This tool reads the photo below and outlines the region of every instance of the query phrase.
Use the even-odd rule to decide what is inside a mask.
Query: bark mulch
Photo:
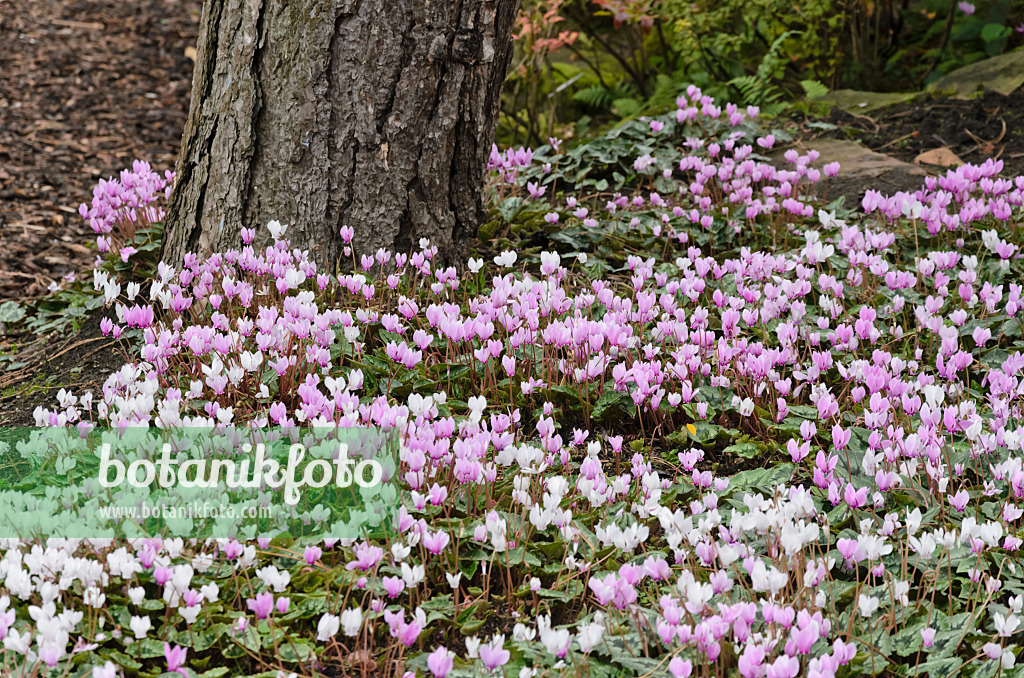
[[[89,201],[97,180],[115,175],[137,158],[149,161],[156,170],[173,169],[189,104],[192,68],[202,0],[0,0],[0,301],[45,295],[47,286],[68,273],[87,271],[97,252],[89,246],[95,236],[76,212],[80,203]],[[65,386],[78,394],[91,390],[96,395],[107,376],[124,362],[123,348],[99,331],[100,316],[95,315],[74,336],[41,338],[23,337],[0,341],[0,354],[16,350],[17,365],[0,371],[0,426],[32,425],[32,410],[39,405],[54,408],[56,391]]]
[[[192,70],[201,0],[0,0],[0,279],[0,300],[25,298],[44,294],[49,283],[72,271],[82,271],[91,264],[96,251],[87,247],[94,235],[77,213],[79,203],[91,201],[91,191],[99,179],[115,175],[137,158],[149,161],[156,170],[173,169],[189,104]]]

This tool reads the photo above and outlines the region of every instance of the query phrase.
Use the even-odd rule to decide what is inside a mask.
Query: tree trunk
[[[270,240],[265,224],[272,219],[289,225],[287,235],[293,246],[308,249],[331,270],[345,269],[339,228],[353,226],[357,253],[372,253],[381,247],[405,252],[425,237],[438,247],[442,264],[454,261],[484,218],[483,180],[498,115],[501,90],[512,52],[511,33],[520,0],[206,0],[201,23],[191,102],[166,220],[163,259],[180,267],[185,252],[208,253],[242,246],[240,228],[256,228],[258,245]]]

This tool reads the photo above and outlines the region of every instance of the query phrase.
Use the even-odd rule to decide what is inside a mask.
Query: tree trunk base
[[[350,268],[338,231],[343,225],[354,227],[356,254],[384,249],[407,251],[425,237],[438,247],[440,263],[448,264],[459,258],[485,215],[482,192],[485,169],[497,121],[502,86],[512,51],[511,33],[520,0],[207,0],[202,17],[192,98],[166,221],[163,260],[180,267],[185,252],[206,253],[241,247],[241,228],[256,228],[258,246],[271,240],[265,226],[272,219],[289,225],[287,236],[293,246],[310,250],[321,264],[334,271]]]

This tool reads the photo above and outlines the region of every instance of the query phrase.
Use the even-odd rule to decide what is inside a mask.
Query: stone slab
[[[812,149],[819,151],[819,158],[813,165],[819,168],[830,162],[840,162],[840,170],[838,176],[819,182],[823,195],[829,202],[841,196],[845,198],[845,207],[859,210],[862,198],[867,190],[872,189],[890,195],[902,191],[912,191],[920,189],[928,172],[923,168],[871,150],[856,142],[830,139],[801,140],[797,147],[802,155]],[[780,150],[770,156],[777,167],[791,167],[783,158],[784,151]]]
[[[937,92],[954,92],[957,97],[968,97],[981,89],[985,89],[1008,95],[1024,84],[1024,48],[1016,51],[980,61],[954,71],[931,83],[926,89]]]
[[[846,89],[839,89],[815,100],[831,104],[847,112],[858,114],[864,114],[909,101],[919,96],[921,93],[892,93],[870,92]]]

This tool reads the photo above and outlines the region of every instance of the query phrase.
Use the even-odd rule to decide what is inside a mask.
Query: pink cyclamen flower
[[[323,553],[321,548],[316,546],[306,546],[304,553],[304,558],[308,565],[312,566],[316,562],[319,560]]]
[[[692,672],[692,662],[689,660],[683,660],[677,656],[672,659],[669,664],[669,670],[673,677],[674,678],[688,678]]]
[[[244,551],[244,546],[236,540],[231,540],[222,546],[222,549],[226,558],[233,560],[241,556]]]
[[[791,633],[794,644],[794,648],[797,654],[808,654],[814,642],[818,640],[819,636],[819,632],[817,624],[811,623],[801,629],[793,629]]]
[[[851,429],[844,429],[837,424],[832,427],[832,436],[833,446],[838,450],[844,449],[851,439],[852,433]]]
[[[435,651],[428,656],[427,663],[430,670],[435,678],[444,678],[452,670],[454,663],[454,654],[450,652],[443,646],[439,646]]]
[[[966,490],[961,490],[953,495],[949,495],[949,502],[958,512],[962,512],[965,508],[969,500],[969,496]]]
[[[404,581],[399,577],[389,577],[385,576],[382,581],[383,586],[389,598],[396,598],[405,588]]]
[[[848,483],[844,490],[844,500],[852,509],[856,509],[865,505],[867,500],[868,488],[864,487],[859,489],[855,488],[852,483]]]
[[[921,630],[921,634],[924,647],[932,647],[934,644],[934,640],[936,633],[936,629],[932,628],[926,628]]]
[[[407,647],[411,647],[417,640],[423,629],[422,625],[417,619],[409,623],[401,622],[397,628],[397,636],[400,642]]]
[[[356,561],[350,562],[346,565],[346,570],[353,570],[368,571],[377,565],[383,557],[384,553],[380,547],[372,546],[364,542],[354,547],[353,552],[357,559]]]
[[[269,592],[265,592],[257,595],[255,599],[247,599],[247,607],[255,614],[257,619],[266,619],[270,614],[274,606],[274,600],[273,595]]]
[[[450,541],[449,535],[441,529],[435,533],[425,533],[422,538],[422,542],[427,549],[436,556],[446,549]]]
[[[168,582],[173,576],[173,570],[170,568],[161,566],[156,568],[154,572],[154,579],[158,585],[162,586]]]
[[[496,669],[506,664],[510,658],[510,652],[504,649],[500,639],[494,638],[491,642],[480,646],[479,651],[479,656],[488,670],[492,670]]]
[[[975,5],[969,2],[960,1],[957,6],[964,14],[968,16],[972,15],[975,11]]]
[[[854,539],[840,538],[837,542],[837,547],[844,559],[848,561],[858,561],[863,559],[863,555],[861,552],[858,542]]]
[[[768,678],[795,678],[800,669],[800,662],[798,658],[781,655],[773,663],[768,666],[767,671]]]
[[[168,672],[176,672],[187,678],[188,674],[183,668],[187,654],[187,649],[176,645],[172,647],[169,643],[164,642],[164,653],[167,664]]]

